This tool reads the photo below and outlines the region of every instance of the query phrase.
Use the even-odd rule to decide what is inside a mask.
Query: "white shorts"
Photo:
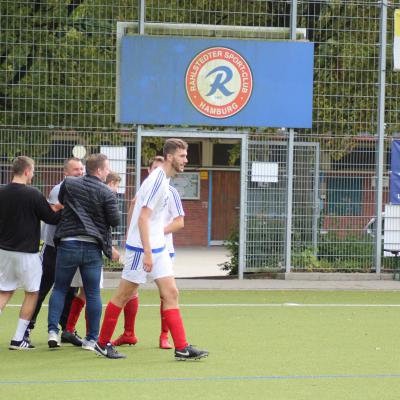
[[[0,248],[0,290],[5,291],[12,291],[21,286],[26,292],[34,292],[39,291],[42,273],[42,263],[38,253],[28,253],[4,250]]]
[[[70,286],[72,287],[81,288],[83,287],[83,283],[79,267],[78,268],[73,278]],[[103,268],[101,271],[100,286],[100,288],[103,288]]]
[[[171,258],[167,250],[164,248],[162,252],[154,253],[152,255],[153,265],[151,273],[143,270],[143,251],[138,251],[127,249],[126,248],[124,268],[122,272],[122,278],[128,281],[138,284],[146,283],[148,277],[154,280],[169,276],[174,276]]]

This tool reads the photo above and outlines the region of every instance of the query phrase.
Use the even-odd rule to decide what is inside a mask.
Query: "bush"
[[[320,236],[320,240],[318,244],[318,259],[323,263],[324,271],[326,269],[345,272],[367,272],[371,270],[373,266],[373,262],[374,246],[369,237],[352,235],[348,235],[344,237],[339,237],[336,233],[332,232],[325,235]]]
[[[354,235],[339,237],[335,232],[320,236],[317,251],[312,247],[302,247],[300,243],[294,242],[292,254],[292,271],[323,272],[370,272],[373,268],[373,252],[374,246],[370,238]],[[284,244],[282,240],[275,243],[280,234],[278,230],[266,230],[256,229],[251,236],[252,241],[258,245],[251,247],[252,253],[248,254],[245,261],[250,270],[259,271],[283,268],[283,260]],[[238,275],[239,249],[239,230],[234,229],[225,244],[230,253],[230,260],[220,265],[223,270],[228,271],[229,275]],[[399,261],[391,257],[384,260],[386,269],[394,269]],[[278,245],[280,252],[276,251]]]
[[[228,238],[224,243],[224,244],[230,253],[230,260],[220,264],[218,264],[222,270],[227,271],[229,275],[238,275],[239,253],[239,231],[236,227],[230,234]]]

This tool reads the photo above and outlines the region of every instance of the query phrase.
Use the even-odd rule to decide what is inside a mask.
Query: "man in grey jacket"
[[[64,205],[61,220],[57,227],[54,239],[57,249],[57,254],[55,284],[49,303],[48,320],[48,344],[50,348],[56,348],[60,346],[58,323],[63,307],[66,294],[76,271],[79,266],[87,299],[87,311],[88,330],[86,338],[83,340],[82,347],[91,349],[97,339],[102,308],[100,293],[100,283],[102,263],[102,251],[108,258],[112,258],[111,228],[120,224],[120,218],[116,196],[104,183],[106,178],[110,171],[108,158],[102,154],[95,154],[88,157],[86,164],[87,175],[81,178],[67,177],[61,186],[59,196],[60,203]]]

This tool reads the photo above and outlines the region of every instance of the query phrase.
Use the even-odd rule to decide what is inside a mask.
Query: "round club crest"
[[[244,108],[250,97],[252,92],[252,76],[250,68],[244,58],[238,53],[231,49],[223,47],[213,47],[204,50],[195,56],[191,62],[186,72],[185,86],[188,97],[194,107],[200,112],[208,117],[217,118],[227,118],[237,113]]]

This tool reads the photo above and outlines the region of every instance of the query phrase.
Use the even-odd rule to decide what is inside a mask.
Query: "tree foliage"
[[[115,121],[116,50],[116,21],[135,21],[138,17],[138,2],[134,0],[72,0],[65,1],[55,0],[24,2],[5,0],[0,3],[0,23],[2,38],[0,50],[0,125],[4,127],[48,128],[84,130],[115,130],[119,128]],[[314,124],[311,133],[321,135],[342,135],[349,136],[376,132],[380,2],[333,1],[309,1],[299,2],[298,27],[307,29],[308,40],[315,42],[314,84]],[[146,21],[158,22],[267,27],[290,27],[290,1],[264,1],[218,0],[211,2],[207,0],[148,0],[146,4]],[[391,121],[389,131],[398,129],[397,118],[394,114],[397,109],[397,77],[388,67],[387,104],[387,118]],[[391,10],[388,21],[389,39],[393,30]],[[388,65],[391,65],[392,52],[388,52]]]

